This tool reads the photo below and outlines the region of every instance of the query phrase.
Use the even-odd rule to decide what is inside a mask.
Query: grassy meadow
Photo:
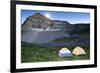
[[[62,58],[58,56],[59,50],[64,47],[49,47],[51,46],[47,47],[43,47],[38,45],[30,44],[28,44],[22,43],[21,48],[21,61],[22,63],[37,62],[41,62],[56,61],[61,61],[76,60],[85,60],[90,58],[90,50],[89,52],[90,48],[85,46],[81,46],[83,49],[84,47],[85,52],[86,50],[86,55],[82,55],[78,56],[73,55],[72,57],[68,57]],[[73,48],[77,47],[75,46],[63,46],[69,48],[72,52]]]

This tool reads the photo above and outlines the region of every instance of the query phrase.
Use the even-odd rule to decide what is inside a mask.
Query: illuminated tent
[[[67,48],[62,48],[59,52],[58,56],[59,55],[61,57],[71,57],[72,55],[71,51]]]
[[[75,47],[72,53],[73,54],[77,56],[79,55],[86,54],[85,50],[84,49],[80,47],[76,47],[76,49]]]

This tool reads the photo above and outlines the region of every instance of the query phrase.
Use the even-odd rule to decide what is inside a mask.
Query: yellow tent
[[[79,55],[86,54],[86,53],[84,49],[80,47],[76,47],[75,49],[74,47],[72,54],[73,54],[77,56]]]

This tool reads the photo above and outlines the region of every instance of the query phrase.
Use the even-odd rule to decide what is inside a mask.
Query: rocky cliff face
[[[37,14],[31,16],[26,19],[26,20],[22,25],[22,32],[29,30],[31,28],[40,28],[47,29],[45,28],[49,27],[51,20],[47,18],[43,15],[39,13],[35,13]]]
[[[54,29],[65,29],[69,26],[71,26],[69,22],[65,21],[57,20],[52,20],[52,24]]]
[[[47,29],[49,27],[52,29],[63,29],[69,26],[68,24],[70,24],[66,21],[54,20],[52,20],[39,13],[37,13],[33,15],[28,17],[24,23],[23,22],[21,29],[22,27],[22,32],[28,31],[30,28],[34,28],[33,29],[37,28],[42,29],[40,28],[44,29]]]

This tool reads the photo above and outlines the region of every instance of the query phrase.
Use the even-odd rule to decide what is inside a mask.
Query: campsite
[[[90,58],[90,23],[79,23],[71,24],[70,22],[62,20],[53,20],[47,17],[41,13],[35,13],[35,14],[28,17],[26,19],[21,26],[21,61],[22,63],[35,62],[42,62],[63,61],[67,61],[84,60],[89,60]]]

